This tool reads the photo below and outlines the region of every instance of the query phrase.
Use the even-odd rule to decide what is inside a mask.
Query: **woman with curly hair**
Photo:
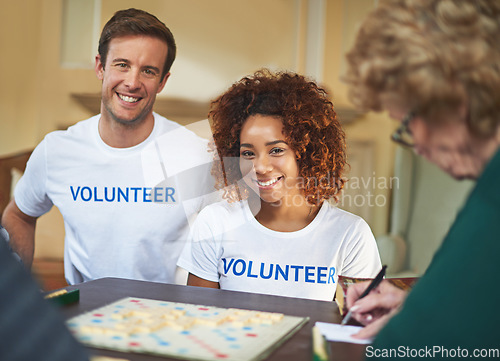
[[[267,70],[262,70],[237,82],[225,93],[212,102],[209,117],[212,123],[214,143],[218,157],[213,168],[217,188],[224,190],[225,201],[209,206],[200,213],[192,229],[190,239],[177,265],[189,271],[188,285],[199,286],[329,301],[333,300],[338,274],[354,277],[372,277],[380,270],[380,259],[374,238],[367,224],[359,217],[336,208],[328,200],[336,200],[344,184],[343,174],[346,163],[344,133],[325,91],[299,74],[283,72],[273,73]]]

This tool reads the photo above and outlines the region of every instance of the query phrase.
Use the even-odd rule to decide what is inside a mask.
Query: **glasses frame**
[[[410,122],[414,119],[416,115],[416,111],[409,111],[403,118],[398,128],[394,132],[391,136],[391,140],[398,144],[407,147],[412,148],[416,145],[412,142],[404,141],[404,134],[408,135],[411,137],[413,136],[409,127]]]

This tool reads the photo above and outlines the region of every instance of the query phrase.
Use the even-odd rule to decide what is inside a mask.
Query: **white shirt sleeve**
[[[221,252],[220,237],[215,236],[221,232],[215,232],[213,228],[218,222],[213,220],[210,214],[210,207],[203,210],[198,216],[192,227],[190,234],[179,259],[177,265],[185,269],[189,272],[203,279],[214,282],[219,282],[218,265]]]
[[[349,239],[343,244],[345,245],[343,266],[341,271],[339,274],[343,276],[359,278],[374,278],[381,269],[381,263],[378,248],[374,237],[367,223],[364,220],[360,219],[352,227]]]
[[[52,201],[48,197],[46,188],[47,180],[46,138],[34,150],[27,163],[26,169],[23,175],[17,184],[14,192],[14,196],[16,204],[21,211],[26,214],[33,217],[38,217],[49,211],[53,205]]]

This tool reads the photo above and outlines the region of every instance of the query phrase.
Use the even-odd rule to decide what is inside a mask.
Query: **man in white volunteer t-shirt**
[[[207,142],[179,125],[160,116],[152,111],[157,94],[165,87],[176,52],[175,40],[169,29],[153,15],[138,9],[119,10],[106,24],[101,35],[95,69],[97,76],[102,82],[101,114],[80,122],[66,130],[49,133],[33,152],[23,176],[17,186],[12,200],[3,214],[2,223],[11,236],[10,245],[29,269],[33,261],[36,220],[54,205],[58,207],[64,219],[66,236],[64,249],[65,275],[68,282],[72,284],[103,277],[117,277],[173,283],[185,283],[185,275],[177,269],[176,262],[185,241],[190,220],[200,209],[202,196],[210,191],[211,178],[205,167],[209,161]]]

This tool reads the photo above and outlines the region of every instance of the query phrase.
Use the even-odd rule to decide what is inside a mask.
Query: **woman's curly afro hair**
[[[245,77],[231,86],[231,88],[212,102],[209,114],[213,132],[213,147],[218,152],[212,172],[216,180],[216,188],[225,190],[224,197],[229,201],[237,201],[248,197],[248,191],[241,181],[242,175],[239,166],[240,144],[240,134],[243,124],[248,117],[256,114],[280,117],[283,122],[283,133],[288,144],[295,152],[300,176],[302,178],[304,195],[308,203],[318,205],[324,200],[332,198],[336,200],[344,184],[343,173],[346,164],[345,135],[337,118],[333,105],[329,99],[325,90],[303,76],[289,72],[272,72],[266,69],[261,69],[252,75]]]

